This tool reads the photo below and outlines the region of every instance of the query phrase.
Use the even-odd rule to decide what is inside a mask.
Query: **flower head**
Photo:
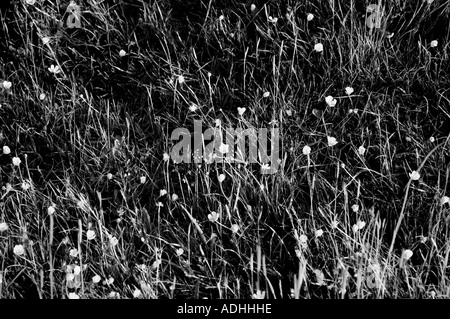
[[[446,204],[450,204],[450,197],[448,196],[443,196],[440,201],[441,206],[442,205]]]
[[[72,292],[68,294],[68,298],[71,299],[80,299],[80,296],[77,294]]]
[[[216,222],[219,218],[219,214],[216,212],[214,211],[209,214],[208,215],[208,220],[212,222]]]
[[[20,244],[21,245],[15,245],[13,249],[13,253],[17,256],[22,256],[25,252],[24,246]]]
[[[128,53],[124,50],[122,48],[119,52],[119,56],[122,57],[123,57]]]
[[[303,154],[305,155],[309,155],[311,152],[311,147],[307,145],[305,145],[302,150]]]
[[[55,66],[52,64],[48,69],[50,73],[57,74],[61,72],[60,68],[57,64],[57,66]]]
[[[405,260],[409,260],[412,257],[413,253],[411,250],[407,249],[405,250],[404,250],[402,254],[402,258]]]
[[[361,156],[365,154],[366,150],[366,149],[365,147],[361,145],[358,149],[358,152]]]
[[[1,224],[0,222],[0,232],[6,231],[8,228],[8,226],[6,222],[2,222]]]
[[[327,142],[329,147],[335,146],[338,142],[336,139],[336,138],[328,136],[327,137]]]
[[[314,19],[314,15],[310,13],[307,15],[307,21],[312,21]]]
[[[183,255],[184,251],[183,248],[178,248],[176,251],[177,256],[179,256]]]
[[[315,43],[314,50],[317,52],[322,52],[323,50],[323,45],[321,43],[317,43],[316,45]]]
[[[95,232],[92,230],[88,230],[86,233],[87,239],[89,240],[93,240],[96,236]]]
[[[9,81],[5,81],[7,80],[3,81],[2,85],[4,89],[8,90],[12,87],[12,83]]]
[[[6,155],[10,154],[11,152],[10,148],[7,146],[3,146],[3,153]]]
[[[238,225],[237,224],[233,224],[231,227],[231,229],[233,233],[237,233],[239,230],[240,229]]]
[[[221,184],[225,179],[225,175],[224,174],[220,174],[218,177],[218,180]]]
[[[323,230],[321,229],[319,229],[315,231],[315,237],[321,237],[323,234]]]
[[[436,40],[434,40],[430,42],[430,46],[433,47],[437,47],[438,45],[438,41]]]
[[[241,108],[241,107],[236,108],[238,109],[239,116],[240,114],[242,116],[246,110],[246,108],[244,107]]]
[[[351,87],[347,87],[345,88],[345,92],[347,95],[351,95],[354,91],[355,90]]]
[[[99,283],[101,281],[101,277],[98,275],[94,275],[92,278],[92,282],[95,284]]]
[[[420,174],[416,171],[411,171],[413,172],[409,173],[410,179],[415,181],[418,180],[419,180],[420,176]]]
[[[263,92],[263,97],[266,98],[270,96],[270,92],[265,92],[264,94]]]
[[[327,96],[325,99],[325,101],[329,107],[333,107],[337,104],[337,100],[335,99],[331,96]]]

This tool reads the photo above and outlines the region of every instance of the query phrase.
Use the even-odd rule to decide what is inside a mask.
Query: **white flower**
[[[221,184],[225,179],[225,175],[224,174],[220,174],[218,177],[218,180]]]
[[[432,135],[429,139],[430,142],[433,143],[435,142],[435,139]]]
[[[253,296],[253,299],[264,299],[265,297],[265,291],[257,290],[258,291],[254,294],[253,294],[252,298]]]
[[[167,191],[165,189],[161,189],[160,192],[160,197],[161,197],[167,194]]]
[[[191,112],[195,112],[198,108],[198,106],[194,103],[193,103],[189,106],[189,109]]]
[[[241,115],[242,116],[246,110],[246,109],[244,106],[243,108],[239,107],[237,108],[238,110],[239,115]]]
[[[89,240],[93,240],[96,236],[95,232],[92,230],[88,230],[86,233],[87,239]]]
[[[215,126],[217,127],[221,126],[221,120],[219,119],[215,119]]]
[[[265,92],[263,95],[264,98],[266,98],[270,96],[270,92]]]
[[[331,223],[331,228],[333,229],[337,229],[337,228],[339,224],[339,222],[335,220],[334,219]]]
[[[430,46],[433,47],[437,47],[438,45],[438,41],[436,40],[434,40],[430,42]]]
[[[328,136],[327,137],[327,142],[329,147],[335,146],[338,142],[337,142],[336,138]]]
[[[4,89],[8,90],[9,89],[12,87],[12,83],[9,81],[4,80],[2,84]]]
[[[10,148],[7,146],[3,146],[3,153],[6,155],[10,154],[11,152]]]
[[[101,281],[101,277],[98,275],[94,275],[92,278],[92,282],[95,284],[99,283]]]
[[[321,229],[319,229],[315,231],[315,236],[317,237],[321,237],[323,234],[323,230]]]
[[[325,103],[326,102],[328,106],[333,107],[337,104],[337,100],[335,99],[331,96],[327,96],[325,99]]]
[[[78,250],[75,248],[71,249],[70,248],[69,255],[74,258],[78,256]]]
[[[409,260],[412,257],[413,253],[411,250],[407,249],[405,250],[404,250],[402,254],[402,258],[405,260]]]
[[[76,265],[73,270],[73,274],[76,276],[78,276],[81,272],[81,267],[78,265]]]
[[[224,15],[220,15],[218,19],[219,21],[223,21],[225,19]]]
[[[163,161],[167,162],[167,160],[168,162],[170,158],[169,154],[165,153],[163,155]]]
[[[224,154],[229,152],[229,145],[225,144],[222,143],[219,148],[219,151]]]
[[[55,207],[53,206],[49,206],[47,209],[48,216],[49,215],[51,215],[55,213]]]
[[[314,50],[317,52],[322,52],[323,50],[323,45],[321,43],[317,43],[316,45],[315,43]]]
[[[305,155],[309,155],[311,151],[311,147],[307,145],[305,145],[302,150],[303,154]]]
[[[52,64],[48,69],[50,73],[57,74],[61,72],[61,71],[58,65],[56,66],[55,66]]]
[[[2,222],[1,224],[0,222],[0,232],[6,231],[8,228],[8,226],[6,222]]]
[[[22,182],[21,187],[24,191],[27,191],[31,186],[31,184],[26,180]]]
[[[123,57],[127,54],[125,50],[121,49],[119,52],[119,56],[122,57]]]
[[[68,298],[71,299],[80,299],[80,296],[77,294],[72,292],[68,294]],[[26,0],[28,1],[30,0]]]
[[[209,221],[214,222],[216,222],[219,218],[219,214],[217,212],[213,211],[209,214],[208,213],[208,217]]]
[[[107,175],[107,179],[110,180],[113,178],[113,174],[112,173],[108,173]]]
[[[355,232],[356,233],[359,229],[357,225],[355,223],[352,227],[353,232]]]
[[[179,256],[183,255],[184,251],[183,248],[180,248],[176,250],[177,257],[178,256]]]
[[[312,21],[314,19],[314,15],[310,13],[307,15],[307,21]]]
[[[416,171],[411,171],[413,172],[409,173],[409,175],[411,179],[412,180],[417,181],[415,180],[419,180],[420,176],[420,174]]]
[[[270,23],[275,23],[273,24],[277,23],[278,19],[277,17],[274,18],[270,16],[269,15],[268,20]]]
[[[345,88],[345,92],[347,95],[351,95],[354,91],[355,90],[351,87],[347,87]]]
[[[112,247],[116,246],[118,243],[118,239],[114,236],[109,236],[109,242]]]
[[[34,5],[36,1],[37,0],[26,0],[26,3],[30,5]]]
[[[359,205],[357,204],[353,204],[351,208],[354,213],[355,211],[355,213],[359,211]]]
[[[158,202],[157,201],[156,206],[160,208],[164,206],[162,202]]]
[[[44,37],[41,39],[44,45],[48,44],[50,42],[50,38],[48,37]]]
[[[46,98],[46,94],[45,93],[41,93],[39,96],[40,101],[41,100],[44,100]]]
[[[172,194],[172,200],[175,201],[178,199],[178,195],[176,194]]]
[[[251,4],[250,8],[251,12],[252,12],[256,10],[256,5],[255,4]]]
[[[300,243],[302,244],[306,244],[308,240],[308,237],[306,235],[302,234],[299,238]]]
[[[231,227],[231,229],[233,233],[237,233],[239,230],[239,226],[237,224],[233,224]]]
[[[141,176],[140,179],[140,183],[143,184],[146,182],[146,176]]]
[[[366,148],[365,147],[361,145],[358,149],[358,152],[360,155],[364,155],[366,151]]]
[[[142,293],[139,289],[136,288],[133,293],[133,297],[136,298],[137,298],[141,297]]]
[[[448,196],[443,196],[440,201],[441,206],[442,205],[446,204],[450,204],[450,197]]]
[[[178,82],[179,84],[183,84],[185,81],[185,79],[183,75],[179,75],[178,78]]]
[[[18,256],[20,256],[24,254],[25,252],[24,246],[22,245],[15,245],[13,249],[13,253]]]
[[[358,230],[360,230],[364,228],[366,224],[364,221],[362,221],[358,220],[356,224],[358,228]]]

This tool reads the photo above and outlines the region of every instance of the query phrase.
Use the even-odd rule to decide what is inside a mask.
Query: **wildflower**
[[[351,95],[354,91],[355,90],[351,87],[347,87],[346,86],[345,91],[347,95]]]
[[[218,19],[219,21],[223,21],[225,19],[224,15],[220,15]]]
[[[180,248],[176,250],[177,257],[178,256],[179,256],[183,255],[184,251],[183,248]]]
[[[179,75],[178,78],[178,82],[179,84],[183,84],[185,81],[185,79],[183,75]]]
[[[170,156],[166,153],[164,153],[163,155],[163,159],[166,163],[170,158]]]
[[[8,228],[8,226],[6,222],[2,222],[1,224],[0,222],[0,232],[6,231]]]
[[[198,108],[198,106],[194,103],[193,103],[189,106],[189,109],[191,112],[195,112]]]
[[[161,197],[167,194],[167,191],[165,189],[161,189],[160,192],[160,197]]]
[[[308,237],[306,235],[302,234],[299,238],[301,244],[306,244],[308,240]]]
[[[413,172],[409,173],[409,175],[411,179],[412,180],[417,181],[415,180],[419,180],[420,176],[420,174],[416,171],[411,171]]]
[[[208,220],[212,222],[216,222],[219,218],[219,214],[216,212],[214,211],[209,214],[208,215]]]
[[[352,227],[353,232],[355,232],[356,233],[359,229],[357,225],[355,223]]]
[[[119,56],[122,57],[123,57],[127,54],[125,50],[121,49],[119,52]]]
[[[26,180],[22,182],[21,187],[24,191],[27,191],[31,186],[31,184],[27,181]]]
[[[250,8],[251,12],[252,12],[256,10],[256,5],[255,4],[251,4]]]
[[[231,229],[233,233],[237,233],[239,230],[239,226],[237,224],[233,224],[231,227]]]
[[[430,142],[433,143],[435,142],[435,139],[432,135],[429,139]]]
[[[81,271],[81,267],[78,265],[76,265],[73,270],[73,274],[76,276],[77,276],[79,275]]]
[[[286,112],[286,113],[288,116],[292,116],[292,110],[291,109],[287,109]]]
[[[315,237],[321,237],[323,234],[323,230],[321,229],[319,229],[315,231]]]
[[[331,223],[331,228],[333,229],[337,229],[339,222],[335,220],[334,219]]]
[[[215,119],[215,126],[217,127],[221,126],[221,120],[219,119]]]
[[[357,204],[353,204],[351,208],[353,212],[357,213],[359,210],[359,205]]]
[[[50,38],[48,37],[44,37],[41,39],[43,44],[45,45],[49,43],[50,42]]]
[[[6,155],[10,154],[11,152],[10,148],[7,146],[3,146],[3,153]]]
[[[441,206],[442,205],[446,204],[450,204],[450,197],[448,196],[443,196],[440,201]]]
[[[48,69],[50,73],[57,74],[61,72],[61,71],[58,65],[56,66],[55,66],[52,64]]]
[[[34,5],[36,1],[37,0],[26,0],[26,3],[30,5]]]
[[[313,20],[314,19],[314,15],[310,13],[307,15],[307,20],[308,22]]]
[[[114,236],[109,236],[109,242],[112,247],[116,246],[118,243],[118,239]]]
[[[68,294],[68,298],[71,299],[80,299],[80,296],[77,294],[72,292]],[[30,0],[26,0],[28,1]],[[31,0],[33,1],[35,0]]]
[[[178,195],[176,194],[172,194],[172,200],[175,201],[178,199]]]
[[[71,249],[70,248],[69,255],[74,258],[78,256],[78,250],[75,248]]]
[[[111,180],[113,178],[113,174],[111,173],[109,173],[106,175],[108,180]]]
[[[46,94],[45,93],[41,93],[39,96],[39,98],[41,101],[45,99],[46,98]]]
[[[92,230],[88,230],[86,233],[88,241],[89,240],[93,240],[96,236],[95,232]]]
[[[114,278],[110,277],[104,282],[108,285],[112,285],[114,282]]]
[[[365,154],[366,150],[366,149],[365,147],[361,145],[358,149],[358,152],[361,156]]]
[[[4,89],[8,90],[9,89],[12,87],[12,83],[9,81],[4,80],[2,84]]]
[[[133,293],[133,297],[136,298],[137,298],[141,297],[142,293],[139,289],[136,288]]]
[[[110,297],[108,298],[115,299],[120,299],[120,294],[118,292],[112,291],[111,291],[108,296]]]
[[[276,17],[274,18],[270,16],[269,15],[268,20],[271,24],[272,23],[276,24],[278,20],[278,18]]]
[[[143,184],[146,182],[146,176],[141,176],[140,179],[140,183]]]
[[[221,184],[225,179],[225,175],[224,174],[220,174],[218,177],[218,180]]]
[[[242,116],[246,110],[246,109],[244,106],[243,108],[239,107],[237,108],[238,110],[239,115],[241,115]]]
[[[265,92],[263,95],[264,98],[266,98],[270,96],[270,92]]]
[[[402,258],[405,260],[409,260],[412,257],[413,253],[411,250],[407,249],[405,250],[404,250],[402,254]]]
[[[55,207],[52,205],[53,206],[49,206],[47,209],[48,216],[49,215],[51,215],[55,213]]]
[[[157,201],[156,206],[162,208],[164,206],[163,203],[159,202],[158,203]]]
[[[264,299],[265,297],[265,291],[256,290],[258,291],[254,294],[253,294],[252,298],[253,296],[253,299]]]
[[[22,245],[15,245],[13,249],[13,253],[18,256],[20,256],[24,254],[25,253],[24,246]]]
[[[317,43],[316,45],[315,43],[314,50],[317,52],[322,52],[323,50],[323,45],[321,43]]]
[[[337,104],[337,100],[335,99],[331,96],[327,96],[325,99],[325,101],[329,107],[333,107]]]
[[[101,277],[98,275],[94,275],[92,278],[92,282],[95,284],[99,283],[101,281]]]
[[[335,146],[338,142],[337,142],[336,138],[327,136],[327,142],[329,147]]]
[[[225,144],[222,143],[219,148],[219,151],[224,154],[229,152],[229,145]]]
[[[303,154],[305,155],[309,155],[311,151],[311,147],[307,145],[305,145],[302,150]]]
[[[438,45],[438,41],[436,40],[434,40],[430,42],[430,46],[433,47],[437,47]]]

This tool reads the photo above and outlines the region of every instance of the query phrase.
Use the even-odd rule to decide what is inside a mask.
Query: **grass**
[[[424,1],[381,1],[386,4],[379,28],[370,29],[365,24],[367,1],[253,1],[241,1],[173,0],[83,1],[80,28],[67,28],[67,1],[36,1],[33,5],[17,0],[2,22],[0,109],[0,179],[0,298],[450,298],[449,265],[449,207],[450,68],[450,2],[446,0]],[[177,127],[193,130],[194,120],[201,120],[204,128],[215,127],[218,118],[224,128],[279,128],[280,163],[275,174],[262,174],[258,163],[175,163],[166,157],[176,142],[170,138]],[[333,108],[324,101],[329,95],[337,101]],[[328,137],[335,137],[337,144],[329,147]],[[323,52],[314,51],[317,43],[323,44]],[[347,86],[355,90],[347,95]]]

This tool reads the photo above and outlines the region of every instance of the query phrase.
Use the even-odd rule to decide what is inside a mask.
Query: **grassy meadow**
[[[450,298],[450,49],[450,0],[378,1],[292,0],[274,1],[154,0],[76,1],[81,13],[67,11],[70,0],[18,0],[2,11],[0,74],[0,298],[121,298],[291,299],[296,298]],[[279,128],[279,157],[274,174],[263,174],[264,163],[174,163],[170,152],[177,141],[170,138],[177,127],[193,130],[195,120],[203,122],[203,128]],[[380,3],[384,11],[367,11],[368,5]]]

